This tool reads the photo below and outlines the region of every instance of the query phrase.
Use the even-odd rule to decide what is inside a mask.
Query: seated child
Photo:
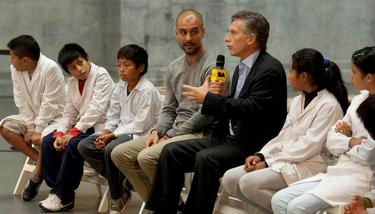
[[[66,44],[59,53],[58,60],[63,69],[72,76],[67,80],[67,101],[63,116],[57,130],[47,135],[43,140],[41,148],[42,173],[43,177],[47,184],[51,189],[48,197],[38,204],[45,211],[55,212],[59,211],[68,210],[74,207],[75,191],[78,187],[83,173],[83,168],[84,160],[78,151],[77,146],[80,141],[97,131],[102,130],[105,120],[105,114],[107,110],[110,97],[113,87],[113,81],[108,73],[104,68],[100,67],[89,61],[88,55],[84,49],[77,44]]]
[[[109,108],[106,119],[105,128],[99,133],[94,134],[80,142],[78,146],[78,150],[84,158],[98,173],[107,178],[111,197],[111,213],[122,213],[131,197],[129,189],[123,188],[123,184],[124,176],[111,160],[111,153],[115,146],[126,142],[136,137],[147,135],[156,122],[161,110],[161,103],[160,96],[157,90],[149,80],[144,77],[148,70],[148,55],[145,49],[133,44],[122,47],[118,52],[117,57],[120,80],[117,84],[112,94]]]

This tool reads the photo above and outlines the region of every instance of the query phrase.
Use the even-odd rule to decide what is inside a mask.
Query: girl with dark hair
[[[370,191],[363,196],[356,195],[352,197],[351,201],[344,207],[345,211],[345,214],[375,214],[375,188]],[[365,127],[371,135],[374,140],[375,138],[375,95],[370,96],[363,102],[360,105],[357,109],[357,113],[360,119],[362,120]],[[367,159],[370,161],[375,162],[375,157],[373,154],[374,142],[367,142],[369,146],[367,152],[365,151],[369,155]]]
[[[375,94],[375,47],[368,47],[355,52],[352,57],[352,74],[351,78],[354,87],[359,90],[363,90],[360,95],[354,97],[343,119],[339,121],[332,127],[328,133],[326,146],[329,151],[336,156],[340,156],[336,165],[328,167],[326,174],[320,174],[302,181],[278,192],[272,197],[272,207],[274,213],[315,213],[320,210],[344,204],[351,199],[352,195],[362,195],[369,191],[374,177],[374,169],[375,163],[371,157],[374,151],[375,143],[364,126],[362,121],[358,116],[356,111],[359,105],[371,95]]]
[[[326,141],[327,134],[331,126],[341,119],[348,106],[347,93],[346,89],[343,84],[340,71],[335,63],[324,59],[322,55],[319,51],[312,49],[302,49],[293,54],[288,75],[289,82],[293,90],[302,92],[301,94],[293,99],[286,121],[278,136],[267,143],[259,152],[249,156],[245,161],[245,165],[227,171],[224,175],[222,183],[227,192],[261,209],[265,212],[271,212],[271,200],[273,193],[288,186],[292,183],[317,174],[326,170],[327,166],[324,155],[321,151]]]

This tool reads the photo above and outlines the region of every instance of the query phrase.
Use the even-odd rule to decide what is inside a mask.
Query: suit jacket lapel
[[[229,96],[230,97],[234,97],[235,91],[236,89],[239,76],[239,68],[240,67],[236,66],[235,71],[232,78],[231,90]]]

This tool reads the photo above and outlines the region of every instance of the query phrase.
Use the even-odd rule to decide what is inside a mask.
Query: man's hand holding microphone
[[[211,75],[206,77],[205,81],[203,85],[199,87],[195,87],[187,85],[183,85],[184,90],[183,95],[187,96],[189,100],[190,100],[199,104],[202,104],[208,92],[216,94],[223,96],[226,96],[227,90],[227,82],[228,78],[227,77],[228,73],[227,72],[224,68],[225,61],[225,57],[222,55],[218,55],[216,61],[216,67],[211,70]]]

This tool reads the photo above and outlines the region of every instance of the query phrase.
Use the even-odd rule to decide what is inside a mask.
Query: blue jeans
[[[310,182],[293,185],[287,188],[283,189],[279,191],[273,196],[271,201],[272,207],[274,214],[313,214],[320,210],[322,210],[332,207],[330,205],[316,196],[307,192],[317,186],[321,181],[313,181],[315,182]]]
[[[98,173],[107,178],[110,192],[112,199],[117,199],[123,196],[124,192],[123,181],[125,177],[120,171],[114,164],[111,158],[111,154],[113,149],[118,145],[133,139],[130,135],[126,134],[119,135],[118,137],[107,144],[104,150],[96,150],[94,142],[100,134],[95,134],[81,141],[78,147],[79,151],[84,158]]]
[[[53,145],[55,138],[53,138],[53,132],[44,137],[41,147],[41,153],[42,175],[47,184],[51,189],[51,193],[58,195],[64,205],[74,201],[75,195],[74,191],[77,189],[80,183],[83,172],[83,168],[84,160],[78,151],[77,146],[80,141],[85,138],[94,133],[94,129],[90,127],[86,132],[79,135],[71,139],[64,150],[60,151],[56,151]]]

